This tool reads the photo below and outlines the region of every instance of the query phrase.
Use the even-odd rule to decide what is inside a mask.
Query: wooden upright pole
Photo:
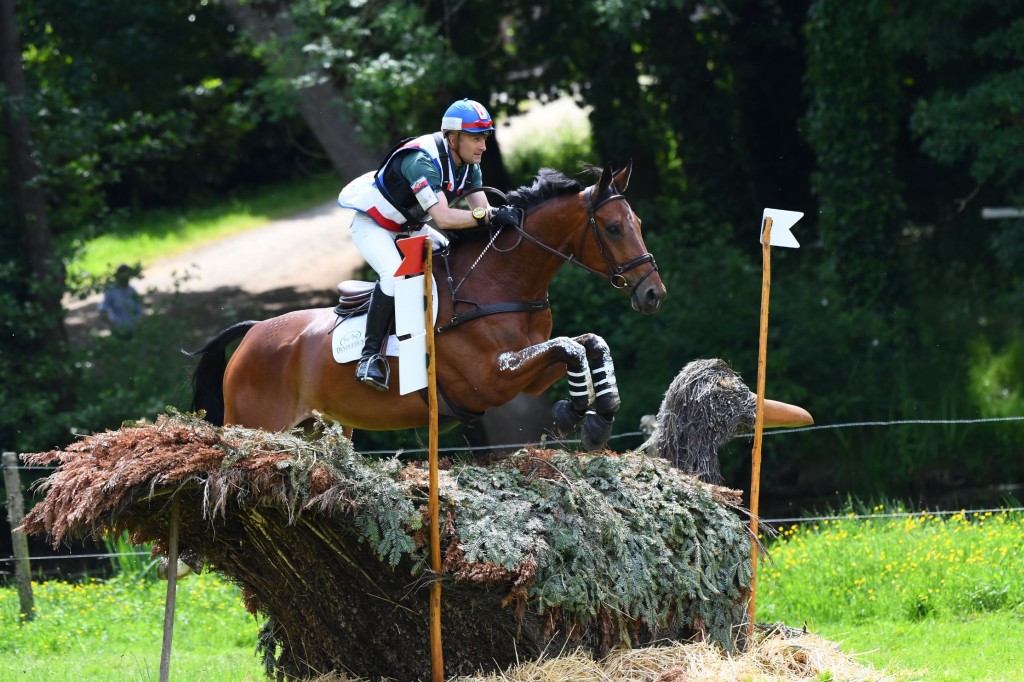
[[[758,559],[758,541],[759,486],[761,465],[761,449],[763,432],[768,320],[770,289],[770,241],[772,222],[772,217],[765,217],[762,243],[763,267],[760,324],[755,426],[752,456],[752,468],[750,494],[751,571],[750,594],[748,605],[748,635],[752,635],[755,622],[756,590],[756,583]]]
[[[438,489],[439,485],[438,462],[438,416],[435,348],[434,344],[432,278],[432,246],[429,237],[425,242],[424,272],[426,307],[426,344],[428,363],[429,458],[429,498],[431,567],[436,579],[431,584],[430,603],[430,638],[432,665],[432,682],[444,682],[444,673],[441,628],[441,584],[440,580],[441,564],[439,525],[439,510]]]
[[[170,517],[168,547],[168,569],[167,578],[168,582],[166,597],[162,649],[160,667],[160,682],[168,682],[169,678],[171,650],[173,631],[176,596],[177,567],[178,563],[178,548],[180,517],[179,501],[177,495],[174,495],[170,503]]]
[[[24,516],[24,500],[21,489],[17,455],[13,452],[3,452],[2,459],[5,485],[7,494],[7,513],[11,533],[13,554],[15,561],[15,574],[19,598],[19,611],[21,620],[25,623],[34,619],[34,599],[31,583],[31,572],[27,536],[23,533],[15,530],[21,523]]]

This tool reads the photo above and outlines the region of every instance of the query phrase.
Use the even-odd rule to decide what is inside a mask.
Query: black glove
[[[512,206],[506,205],[495,210],[490,217],[490,224],[499,227],[510,227],[515,228],[519,226],[519,210]]]

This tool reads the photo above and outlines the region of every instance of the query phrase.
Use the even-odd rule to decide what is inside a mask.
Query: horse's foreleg
[[[562,434],[572,433],[583,419],[590,405],[593,390],[586,349],[583,345],[572,339],[565,337],[559,337],[537,345],[528,347],[520,351],[501,353],[498,358],[500,373],[523,374],[537,374],[529,385],[533,386],[540,377],[551,374],[551,368],[557,364],[564,364],[569,383],[570,399],[558,401],[553,410],[556,429]]]
[[[594,392],[594,412],[587,415],[582,435],[583,444],[588,449],[595,449],[603,447],[611,436],[614,417],[621,404],[616,381],[614,367],[609,346],[600,336],[590,333],[575,338],[586,350],[588,366]]]
[[[579,336],[575,340],[586,348],[588,366],[592,381],[594,393],[594,410],[599,414],[608,418],[613,417],[618,410],[621,403],[616,380],[614,366],[609,346],[602,337],[590,333]]]

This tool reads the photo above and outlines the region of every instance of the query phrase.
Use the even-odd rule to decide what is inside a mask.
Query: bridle
[[[596,212],[608,202],[625,199],[612,182],[610,195],[594,204],[592,199],[593,185],[582,191],[582,199],[588,214],[588,222],[599,250],[608,268],[608,273],[593,268],[578,260],[575,254],[566,255],[525,231],[526,212],[521,208],[515,208],[520,215],[515,228],[521,238],[511,249],[518,245],[523,238],[565,262],[578,266],[609,281],[612,287],[623,291],[629,286],[624,273],[649,262],[650,267],[639,280],[628,289],[627,294],[631,297],[640,285],[653,273],[658,270],[654,257],[649,251],[621,265],[617,263],[609,252],[596,220]],[[500,227],[491,235],[490,240],[457,284],[454,280],[448,262],[448,249],[442,250],[441,254],[444,259],[452,298],[452,319],[435,330],[440,333],[470,320],[492,314],[512,312],[538,312],[551,308],[548,299],[480,305],[474,302],[456,298],[459,290],[479,264],[488,250],[497,249],[495,242],[505,227]],[[508,197],[499,190],[489,187],[479,187],[471,190],[464,195],[482,191],[494,193],[507,203]],[[469,311],[459,313],[453,312],[459,302],[473,306]],[[580,243],[574,252],[582,252],[582,242],[586,235],[586,230],[580,235]]]
[[[594,186],[587,187],[583,192],[582,199],[588,213],[588,224],[594,236],[595,241],[608,269],[607,273],[591,267],[576,258],[575,253],[568,256],[553,248],[526,232],[523,226],[526,218],[525,212],[520,209],[521,217],[516,228],[520,235],[535,245],[569,263],[578,266],[607,280],[615,289],[626,289],[629,285],[623,273],[650,262],[651,266],[643,276],[627,290],[630,297],[642,283],[652,274],[658,270],[653,254],[647,252],[621,265],[617,263],[609,252],[596,220],[596,212],[603,206],[615,200],[626,200],[624,195],[618,192],[612,183],[612,193],[594,204],[592,198]],[[581,243],[585,236],[585,232],[580,238]]]

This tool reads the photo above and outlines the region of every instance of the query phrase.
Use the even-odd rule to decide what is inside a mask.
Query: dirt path
[[[308,211],[208,244],[188,253],[160,260],[145,267],[142,277],[132,282],[151,311],[155,302],[178,291],[191,300],[193,311],[211,304],[223,309],[259,299],[267,312],[277,313],[296,308],[330,305],[336,300],[335,287],[339,281],[352,277],[363,264],[346,229],[339,225],[339,208],[332,198]],[[566,98],[532,108],[501,124],[502,144],[507,150],[517,146],[523,138],[553,126],[587,128],[586,113]],[[102,296],[96,295],[83,300],[65,300],[66,322],[72,338],[79,338],[91,328],[105,328],[97,309]]]
[[[173,288],[176,273],[189,272],[191,278],[180,286],[182,291],[209,291],[224,287],[239,288],[255,295],[288,286],[297,290],[320,291],[333,289],[337,282],[349,276],[362,262],[346,229],[339,224],[339,208],[333,200],[314,209],[212,243],[179,257],[162,260],[151,265],[136,283],[140,290]]]
[[[336,283],[352,276],[363,263],[347,231],[339,223],[340,209],[333,200],[308,211],[216,241],[179,256],[159,260],[144,268],[143,276],[131,282],[150,306],[159,298],[177,291],[183,294],[214,294],[225,306],[241,294],[276,300],[280,308],[319,305],[333,297]],[[81,301],[67,301],[67,324],[72,334],[90,326],[103,325],[97,310],[101,297],[97,295]]]

